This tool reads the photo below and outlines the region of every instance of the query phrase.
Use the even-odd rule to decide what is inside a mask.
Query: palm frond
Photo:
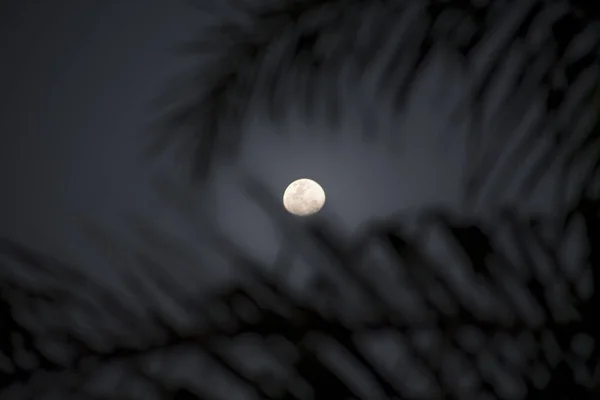
[[[242,128],[244,117],[255,107],[264,108],[272,118],[282,119],[293,104],[300,104],[306,119],[322,113],[335,127],[346,107],[339,88],[344,85],[365,86],[380,100],[374,107],[390,106],[394,112],[402,112],[412,88],[433,54],[443,48],[474,82],[464,101],[457,105],[456,115],[471,121],[467,145],[468,156],[466,194],[472,201],[488,200],[505,192],[523,198],[532,193],[551,169],[563,169],[565,177],[575,175],[574,160],[596,160],[597,126],[598,51],[600,44],[597,10],[581,1],[493,1],[432,0],[428,1],[393,0],[379,1],[296,0],[291,2],[263,1],[230,1],[214,10],[209,24],[198,32],[197,39],[186,48],[188,52],[201,58],[192,78],[183,80],[180,88],[166,98],[173,106],[166,118],[167,126],[188,129],[184,136],[167,131],[167,141],[159,144],[180,142],[187,152],[183,159],[193,161],[193,171],[205,177],[217,157],[234,157],[243,138]],[[526,113],[538,113],[532,126],[524,126]],[[373,127],[374,116],[365,111],[363,123]],[[597,176],[598,168],[592,165],[589,175]],[[556,195],[564,203],[564,192]],[[541,101],[540,108],[530,108]],[[504,87],[498,94],[498,84]]]
[[[15,318],[12,324],[6,322],[24,307],[20,296],[0,302],[4,309],[3,333],[23,336],[43,369],[27,367],[4,374],[3,389],[10,390],[20,383],[37,382],[31,390],[67,385],[82,396],[96,394],[91,383],[105,368],[121,368],[142,387],[165,396],[217,399],[227,395],[216,386],[204,385],[199,381],[174,384],[167,372],[148,372],[146,361],[167,353],[198,354],[214,375],[229,377],[229,386],[270,399],[330,398],[339,394],[358,398],[431,397],[440,396],[462,398],[482,394],[503,397],[517,394],[509,390],[520,387],[531,398],[546,398],[556,393],[581,399],[591,396],[599,352],[586,346],[584,339],[600,335],[595,320],[599,295],[585,286],[600,286],[595,269],[599,261],[594,239],[600,231],[597,201],[587,198],[565,220],[563,235],[547,235],[545,220],[505,209],[494,222],[465,218],[440,208],[425,212],[416,230],[407,230],[401,220],[373,222],[354,239],[341,237],[325,222],[311,219],[304,228],[292,227],[283,219],[275,219],[288,243],[282,251],[290,253],[276,262],[293,262],[299,256],[319,265],[316,276],[302,291],[292,289],[283,272],[245,253],[232,240],[215,232],[213,244],[235,265],[242,279],[203,295],[188,292],[171,273],[172,265],[158,265],[152,257],[96,231],[103,246],[134,255],[123,258],[137,264],[124,275],[125,290],[144,307],[141,311],[111,290],[75,273],[72,268],[14,242],[2,241],[2,262],[8,266],[18,262],[26,273],[63,279],[63,297],[71,309],[80,307],[97,317],[105,307],[120,322],[118,331],[103,330],[106,342],[100,346],[68,326],[59,332],[66,347],[76,350],[70,360],[57,360],[38,349],[37,335]],[[16,276],[11,290],[27,294],[30,302],[48,301],[44,290]],[[250,341],[260,354],[277,361],[256,371],[239,347]],[[245,179],[255,198],[267,211],[276,212],[259,181]],[[387,335],[395,344],[385,350],[399,356],[394,366],[372,348]],[[460,387],[447,366],[459,361],[462,373],[473,377],[476,386]],[[505,385],[482,366],[482,357],[496,364],[516,386]],[[574,240],[581,244],[575,265],[562,255]],[[420,370],[428,383],[426,390],[415,386],[409,372]],[[532,371],[545,370],[550,376],[549,385],[540,385]],[[373,259],[371,252],[375,247],[383,250],[383,258]],[[178,324],[173,315],[185,315],[186,324]],[[13,357],[9,347],[0,348],[5,356]],[[1,293],[5,296],[9,281],[4,279]],[[51,381],[38,379],[42,373],[54,377]],[[548,342],[560,350],[547,353]],[[356,368],[356,375],[349,375],[345,366]],[[175,245],[167,237],[162,246]],[[93,298],[96,307],[84,306]],[[155,244],[157,230],[150,230]],[[312,257],[317,250],[326,257]],[[507,349],[519,349],[516,356]],[[115,398],[111,394],[94,398]]]

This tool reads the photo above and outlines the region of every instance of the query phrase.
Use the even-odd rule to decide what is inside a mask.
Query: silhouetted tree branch
[[[209,386],[174,384],[160,374],[144,372],[147,357],[170,351],[196,352],[241,390],[269,399],[325,398],[334,394],[365,399],[365,388],[375,388],[383,399],[403,396],[461,398],[483,392],[506,398],[511,390],[523,390],[532,398],[561,394],[567,398],[592,398],[591,388],[597,384],[598,350],[588,344],[598,335],[594,312],[599,301],[595,292],[581,288],[582,282],[597,278],[593,268],[596,264],[594,247],[589,240],[600,227],[599,214],[590,212],[595,204],[587,200],[583,208],[569,217],[568,223],[583,222],[590,236],[575,271],[560,263],[561,243],[549,245],[529,218],[507,209],[498,224],[486,223],[483,230],[473,218],[464,220],[443,210],[433,210],[413,234],[404,233],[401,224],[379,222],[364,229],[358,244],[346,243],[321,223],[310,224],[304,233],[311,242],[330,254],[325,289],[317,281],[306,289],[311,297],[290,290],[283,276],[238,249],[234,243],[221,236],[219,246],[241,272],[240,282],[209,295],[196,298],[182,295],[175,280],[163,272],[165,268],[141,257],[143,276],[127,275],[126,284],[130,294],[148,309],[135,313],[124,299],[60,264],[16,243],[3,241],[3,259],[10,264],[18,260],[33,274],[45,274],[57,279],[51,292],[61,293],[63,304],[74,308],[87,303],[79,292],[82,288],[96,306],[84,308],[87,312],[99,312],[103,308],[126,323],[136,314],[136,323],[121,325],[136,341],[127,340],[127,335],[106,331],[106,344],[99,347],[66,326],[60,333],[65,347],[73,351],[68,362],[51,358],[39,348],[36,336],[46,331],[31,329],[13,315],[25,303],[7,298],[7,293],[30,290],[25,282],[15,278],[9,291],[4,290],[3,315],[3,352],[14,368],[5,372],[2,389],[9,390],[19,383],[38,382],[39,389],[58,384],[82,388],[105,366],[124,368],[132,373],[131,381],[162,398],[219,398],[224,395]],[[368,337],[389,336],[402,350],[397,369],[384,366],[385,355],[373,353]],[[277,361],[255,372],[239,346],[250,340],[261,354]],[[386,263],[396,266],[390,278],[370,259],[369,250],[377,244],[386,251]],[[186,316],[187,324],[175,325],[157,302],[158,298],[175,303]],[[418,394],[408,377],[414,368],[429,374],[430,389]],[[355,293],[365,300],[370,313],[354,315],[348,307]],[[461,368],[477,382],[462,388],[453,376],[452,368]],[[20,347],[31,352],[36,362],[26,367],[18,363]],[[440,247],[430,248],[431,235],[437,235],[451,252],[440,258]],[[412,294],[412,313],[406,314],[397,297]],[[28,294],[30,302],[46,301],[49,297],[40,286],[38,297]],[[538,383],[534,371],[548,371],[548,385]],[[523,387],[501,384],[499,370]],[[461,284],[448,274],[453,267],[468,280]],[[6,347],[14,335],[22,337],[21,345]],[[396,288],[394,295],[386,294],[385,280]],[[355,366],[354,378],[345,369],[346,362]],[[499,231],[509,232],[508,241],[494,234]],[[327,306],[315,301],[315,296],[330,300]],[[362,275],[361,265],[369,268],[371,276]],[[57,281],[63,280],[64,290],[56,290]],[[299,247],[295,254],[315,251]],[[400,349],[390,343],[389,354]],[[58,376],[40,381],[37,376]],[[80,389],[84,393],[94,394],[93,389]],[[111,393],[96,398],[115,398]],[[458,361],[463,367],[448,367]],[[429,345],[420,343],[428,337]]]

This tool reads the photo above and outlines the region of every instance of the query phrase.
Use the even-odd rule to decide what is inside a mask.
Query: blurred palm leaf
[[[29,336],[28,346],[43,367],[9,371],[1,383],[8,388],[44,374],[74,376],[82,389],[104,365],[122,366],[136,376],[131,378],[164,397],[223,398],[217,387],[204,387],[197,382],[173,384],[165,374],[144,370],[145,357],[184,348],[186,354],[201,353],[213,372],[226,375],[246,392],[272,399],[330,398],[339,395],[356,398],[392,398],[412,395],[421,398],[469,398],[481,394],[507,398],[511,389],[484,367],[483,358],[495,364],[534,399],[561,395],[565,398],[592,399],[593,371],[598,368],[598,347],[577,346],[577,340],[599,337],[596,319],[599,295],[588,287],[598,285],[598,249],[594,244],[600,228],[597,200],[584,199],[565,221],[564,236],[547,237],[541,229],[545,223],[507,208],[493,221],[483,222],[438,209],[426,211],[416,231],[409,233],[401,221],[373,222],[353,240],[336,235],[332,227],[317,219],[302,228],[276,216],[277,210],[259,182],[245,177],[254,199],[272,215],[288,243],[289,257],[281,257],[278,262],[292,262],[299,256],[319,265],[315,279],[301,292],[292,289],[280,271],[244,253],[233,241],[215,232],[213,243],[240,272],[241,281],[202,296],[184,291],[183,284],[170,274],[171,264],[158,265],[150,255],[98,231],[91,232],[107,251],[115,250],[143,268],[128,268],[124,282],[127,292],[145,307],[135,313],[133,304],[67,267],[17,243],[2,240],[2,263],[9,266],[18,262],[23,272],[62,281],[63,296],[71,307],[86,306],[85,292],[98,302],[84,310],[98,317],[104,307],[137,339],[104,330],[110,345],[98,346],[82,337],[70,326],[61,331],[65,345],[77,351],[68,362],[47,358],[37,345],[36,336],[12,316],[20,300],[2,301],[5,335],[18,334]],[[251,340],[267,356],[280,360],[273,366],[255,370],[237,347]],[[390,334],[403,350],[387,349],[400,357],[395,365],[386,364],[364,341],[371,337],[371,345]],[[470,388],[460,388],[447,367],[458,358],[475,381]],[[426,392],[417,392],[409,371],[422,371],[429,381]],[[563,253],[573,239],[583,246],[580,251],[564,260]],[[15,277],[13,288],[22,292],[32,291],[35,286]],[[541,369],[549,373],[549,385],[539,385],[534,372]],[[156,230],[140,229],[138,234],[148,235],[154,248],[158,239]],[[35,303],[46,300],[44,288],[38,288],[39,295],[27,295]],[[379,245],[386,257],[374,261],[370,252]],[[167,236],[161,246],[177,251],[179,245]],[[172,315],[185,313],[187,324],[174,324]],[[3,347],[0,351],[11,359],[11,348]],[[311,389],[309,393],[297,386],[300,380]],[[172,303],[177,309],[164,310],[164,303]],[[315,252],[322,252],[326,258],[313,258]],[[470,332],[481,339],[464,338]],[[359,371],[348,375],[349,365]],[[57,379],[40,386],[62,382]],[[366,384],[373,390],[364,394]],[[523,339],[531,343],[522,348]]]
[[[191,78],[185,78],[166,99],[171,104],[165,120],[168,127],[155,149],[162,150],[167,142],[179,142],[181,135],[174,135],[169,129],[176,126],[188,129],[185,147],[199,177],[206,177],[217,156],[234,157],[242,138],[241,125],[250,108],[260,104],[265,105],[272,119],[282,118],[292,103],[298,102],[309,119],[323,111],[333,125],[339,123],[343,105],[341,84],[367,85],[382,100],[381,107],[388,100],[396,112],[401,112],[414,84],[432,56],[439,50],[450,56],[474,82],[455,114],[472,122],[467,142],[469,178],[466,192],[474,200],[483,195],[495,196],[511,188],[521,196],[529,195],[552,167],[563,168],[565,182],[576,174],[597,178],[600,143],[597,125],[598,62],[600,41],[598,8],[585,1],[534,0],[518,2],[510,0],[482,1],[448,0],[413,1],[409,0],[366,1],[358,0],[295,0],[291,1],[228,1],[209,6],[204,2],[197,2],[210,21],[183,50],[201,58]],[[530,126],[522,126],[527,113],[538,112]],[[532,105],[541,100],[542,107],[532,111]],[[557,197],[565,201],[563,190]],[[373,115],[363,115],[371,122]]]

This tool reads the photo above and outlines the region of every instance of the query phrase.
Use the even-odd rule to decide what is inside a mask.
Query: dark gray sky
[[[3,1],[0,43],[5,61],[0,67],[1,109],[0,183],[3,193],[0,210],[0,233],[53,253],[86,258],[75,223],[81,216],[120,229],[123,215],[140,214],[176,231],[200,223],[160,204],[149,183],[150,170],[136,157],[143,145],[141,132],[153,118],[149,103],[164,89],[170,77],[189,66],[190,60],[176,58],[170,48],[191,37],[203,19],[178,2],[152,1],[95,1],[59,0],[53,1]],[[381,140],[367,145],[359,138],[364,131],[355,116],[368,111],[369,100],[377,100],[367,93],[348,90],[344,97],[345,125],[334,133],[318,120],[309,124],[301,117],[290,118],[284,125],[275,125],[259,116],[245,126],[245,143],[239,162],[218,174],[216,196],[219,222],[246,247],[263,254],[274,254],[277,241],[271,228],[237,187],[235,171],[241,167],[265,182],[278,197],[292,180],[307,176],[320,182],[326,191],[328,200],[323,215],[335,214],[350,233],[367,219],[440,203],[456,205],[460,191],[460,168],[464,160],[459,139],[463,133],[444,118],[458,97],[463,80],[439,57],[424,75],[408,110],[401,118],[392,119],[384,106],[375,115],[381,126]],[[395,152],[390,151],[388,136],[396,137]]]
[[[166,48],[189,36],[194,24],[193,17],[174,2],[150,1],[92,1],[60,0],[52,3],[40,1],[3,1],[0,46],[3,50],[0,83],[2,90],[0,128],[2,132],[1,159],[2,209],[0,217],[2,233],[50,249],[59,242],[67,242],[73,221],[78,214],[111,215],[120,209],[143,208],[147,205],[143,169],[135,158],[139,140],[136,136],[148,121],[147,104],[161,87],[167,77],[179,68]]]

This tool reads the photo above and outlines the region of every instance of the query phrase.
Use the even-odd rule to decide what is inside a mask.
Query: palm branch
[[[434,55],[442,50],[449,63],[459,66],[472,83],[456,110],[454,122],[468,120],[466,196],[474,201],[501,194],[510,189],[522,197],[530,194],[550,171],[561,171],[561,181],[557,199],[564,205],[567,200],[564,187],[576,182],[569,200],[593,186],[591,181],[598,176],[600,143],[598,132],[598,52],[600,44],[597,9],[583,1],[532,0],[528,1],[402,0],[363,1],[359,0],[232,1],[211,3],[191,1],[207,19],[193,41],[182,47],[184,52],[200,60],[189,76],[182,79],[165,98],[165,129],[155,143],[155,149],[163,150],[168,142],[182,145],[197,177],[207,177],[218,158],[235,156],[243,139],[241,127],[245,117],[257,106],[274,119],[283,118],[293,104],[300,104],[305,117],[311,118],[320,113],[335,127],[339,123],[344,106],[340,86],[353,82],[354,87],[365,85],[381,99],[374,107],[388,106],[398,114],[402,111],[419,75]],[[364,112],[365,125],[373,121],[373,115]],[[187,130],[185,134],[173,134],[174,126]],[[533,113],[536,117],[525,127],[524,120]]]
[[[275,265],[269,265],[245,253],[231,240],[214,229],[212,243],[236,269],[240,279],[210,292],[188,292],[172,273],[173,265],[157,263],[149,248],[169,249],[174,255],[182,252],[177,242],[147,226],[134,225],[139,237],[150,244],[143,252],[101,229],[93,231],[93,241],[107,251],[122,253],[122,260],[135,260],[124,271],[124,286],[130,300],[80,274],[74,268],[12,241],[0,240],[3,335],[22,338],[18,347],[8,347],[6,338],[0,349],[16,369],[4,371],[0,395],[12,391],[19,399],[40,398],[40,393],[61,389],[83,398],[110,398],[127,393],[126,387],[138,386],[161,398],[220,399],[230,396],[211,383],[213,379],[228,379],[230,389],[269,399],[324,399],[333,396],[371,399],[410,396],[421,398],[471,398],[485,395],[503,398],[523,389],[532,400],[558,396],[576,399],[592,399],[597,385],[598,349],[575,343],[600,335],[595,319],[599,296],[592,288],[600,284],[596,271],[600,258],[594,240],[600,232],[596,203],[588,198],[565,221],[564,236],[548,238],[543,234],[548,220],[531,218],[507,207],[492,222],[461,216],[444,209],[425,210],[416,231],[409,231],[402,219],[373,222],[349,242],[335,233],[329,225],[314,221],[303,228],[282,218],[262,183],[245,177],[249,193],[276,222],[287,244]],[[92,339],[73,325],[32,330],[20,317],[28,309],[38,313],[47,310],[39,304],[56,307],[64,320],[73,310],[82,310],[97,322],[107,315],[118,324],[106,325],[101,343]],[[313,263],[317,247],[327,259],[301,291],[292,287],[285,273],[297,257]],[[197,361],[215,378],[176,381],[167,355],[198,355]],[[390,364],[363,341],[371,336],[376,343],[382,335],[391,337],[401,347],[386,350],[399,353],[397,362]],[[119,370],[123,381],[110,393],[92,384],[110,370]],[[253,357],[239,351],[250,340],[262,356],[273,360],[257,370],[251,365]],[[63,359],[39,344],[43,337],[75,351]],[[474,380],[460,385],[447,366],[460,360],[462,373]],[[426,391],[413,384],[412,371],[419,370],[428,382]],[[16,353],[27,350],[37,362],[22,365]],[[575,240],[584,246],[567,260],[563,254]],[[482,364],[482,356],[500,369],[492,374]],[[169,366],[158,370],[147,369],[157,358]],[[347,375],[343,365],[356,365],[359,375]],[[450,270],[462,272],[469,283],[459,283]],[[174,323],[173,314],[185,315],[185,323]],[[385,259],[371,257],[376,249],[385,253]],[[191,260],[198,269],[205,260],[201,257]],[[547,386],[538,376],[545,371],[549,378]],[[503,373],[512,384],[495,380]],[[549,339],[559,350],[548,350]],[[415,296],[406,306],[409,293]]]

